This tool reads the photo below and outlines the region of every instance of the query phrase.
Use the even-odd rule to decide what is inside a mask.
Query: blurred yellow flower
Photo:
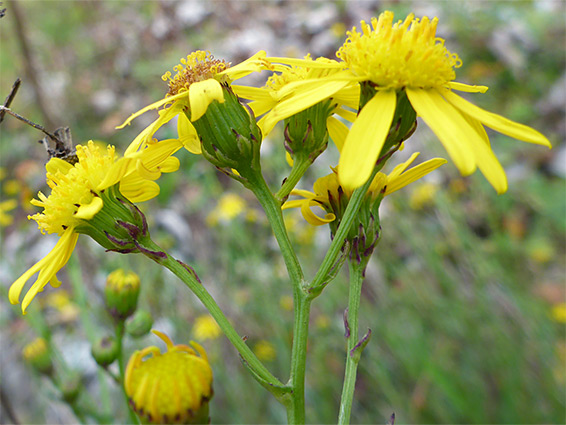
[[[285,296],[281,296],[279,301],[280,307],[284,310],[288,311],[292,311],[294,306],[293,297],[289,295],[283,295]]]
[[[241,214],[246,210],[246,201],[241,197],[235,194],[228,193],[223,195],[222,196],[216,206],[206,217],[206,221],[209,226],[215,226],[221,223],[225,223],[229,222]]]
[[[552,306],[551,315],[553,319],[554,320],[559,323],[566,323],[566,303],[560,303]]]
[[[273,344],[266,340],[259,340],[254,346],[253,350],[259,360],[268,362],[273,361],[276,357],[276,350]]]
[[[207,314],[208,315],[202,315],[196,318],[195,322],[192,329],[192,333],[196,339],[203,341],[210,339],[215,339],[222,335],[222,331],[216,322],[213,317]]]
[[[174,345],[170,338],[161,332],[154,330],[152,332],[164,341],[168,349],[165,353],[161,353],[158,347],[151,346],[133,353],[128,363],[125,374],[124,385],[126,393],[134,410],[145,423],[209,423],[208,412],[208,402],[213,395],[212,384],[213,375],[205,350],[195,342],[191,341],[192,348],[186,345]]]
[[[438,185],[430,182],[424,182],[415,186],[412,191],[409,198],[409,207],[415,210],[419,210],[431,204],[435,196],[438,191]]]
[[[8,214],[8,213],[16,208],[18,204],[16,199],[8,199],[0,202],[0,226],[3,227],[10,226],[8,225],[12,224],[14,219],[12,215]]]

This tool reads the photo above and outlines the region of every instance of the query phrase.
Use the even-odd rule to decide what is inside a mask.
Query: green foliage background
[[[0,20],[0,95],[7,94],[16,76],[25,81],[12,106],[15,111],[48,127],[71,126],[76,144],[91,139],[113,143],[121,151],[154,116],[142,117],[125,130],[114,130],[129,114],[162,97],[166,88],[159,77],[194,49],[205,49],[236,64],[262,48],[273,56],[314,54],[331,56],[344,39],[331,32],[342,24],[346,29],[389,8],[402,20],[408,12],[440,16],[439,35],[464,62],[456,80],[491,87],[486,94],[473,98],[475,104],[541,130],[554,144],[552,152],[491,134],[492,145],[510,177],[509,193],[498,197],[479,173],[463,180],[452,165],[443,166],[432,181],[439,191],[424,208],[410,208],[414,187],[391,196],[382,216],[383,238],[367,270],[360,324],[374,332],[360,363],[352,423],[385,423],[394,411],[397,423],[565,423],[566,327],[552,318],[552,307],[565,302],[566,192],[559,154],[564,151],[565,6],[564,2],[394,2],[218,1],[214,2],[36,1],[6,1],[7,15]],[[0,128],[0,165],[7,175],[2,181],[2,199],[18,199],[20,206],[10,213],[14,223],[2,228],[1,293],[2,389],[22,423],[76,422],[52,388],[36,385],[46,381],[22,366],[21,348],[39,334],[48,335],[64,355],[57,363],[76,369],[84,376],[86,403],[102,403],[118,424],[127,419],[118,388],[101,378],[88,354],[88,343],[111,331],[100,291],[106,275],[116,267],[129,267],[142,276],[141,306],[151,311],[158,329],[167,331],[178,344],[192,339],[192,322],[205,311],[176,278],[141,257],[108,254],[82,236],[72,260],[61,276],[63,287],[40,294],[25,317],[7,302],[7,287],[38,258],[34,245],[45,239],[27,219],[29,195],[44,189],[45,151],[34,143],[43,135],[8,116]],[[259,207],[243,189],[214,170],[204,159],[180,151],[181,171],[161,178],[161,196],[143,205],[155,240],[194,268],[251,346],[263,339],[276,346],[277,358],[267,364],[283,381],[288,375],[293,314],[281,305],[291,294],[283,264]],[[314,423],[336,422],[345,356],[342,316],[347,300],[347,273],[340,274],[313,305],[307,376],[307,418]],[[215,396],[211,403],[212,423],[284,423],[284,409],[252,379],[227,341],[221,338],[204,342],[214,370]],[[287,212],[292,237],[308,277],[313,275],[329,242],[327,228],[310,229],[297,212]],[[205,219],[226,191],[244,196],[256,219],[239,216],[229,222],[209,227]],[[263,169],[268,181],[275,190],[288,171],[279,134],[264,141]],[[71,292],[81,314],[68,320],[55,310],[40,306],[39,299],[63,288]],[[425,159],[446,154],[423,124],[412,141]],[[309,172],[299,187],[307,189],[335,163],[338,155],[332,146]],[[154,337],[128,341],[126,352],[159,342]],[[266,27],[274,33],[269,46],[245,34],[261,34]],[[207,12],[194,22],[179,17],[182,6],[194,17],[203,4]],[[190,233],[172,232],[178,219],[190,225]],[[21,12],[22,30],[15,25],[14,6]],[[23,56],[22,37],[27,40],[31,61]],[[21,185],[17,194],[6,190],[14,179]],[[335,12],[329,21],[319,25],[326,9]],[[167,138],[174,129],[163,129],[157,136]]]

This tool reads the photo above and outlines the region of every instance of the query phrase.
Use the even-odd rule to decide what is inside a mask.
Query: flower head
[[[389,133],[401,123],[397,109],[401,106],[407,108],[406,115],[413,109],[435,133],[462,174],[469,175],[478,167],[498,193],[504,193],[508,187],[505,172],[492,151],[484,126],[523,141],[551,147],[549,140],[536,130],[479,108],[456,94],[454,90],[474,93],[487,91],[486,86],[471,86],[454,81],[456,68],[461,67],[461,60],[444,46],[444,40],[436,36],[437,19],[417,19],[411,14],[403,21],[394,22],[392,12],[386,11],[369,23],[361,22],[361,32],[355,28],[348,33],[348,38],[337,53],[343,70],[321,78],[289,84],[284,93],[287,107],[297,112],[332,95],[353,82],[361,84],[360,111],[345,140],[338,167],[338,175],[342,187],[352,189],[361,186],[370,176],[378,158],[387,153]],[[406,135],[396,135],[402,141],[413,130],[408,126]]]
[[[36,221],[42,233],[56,234],[61,237],[48,255],[33,266],[12,284],[9,291],[9,299],[12,304],[19,303],[20,294],[25,284],[35,273],[39,272],[37,280],[26,294],[22,303],[23,313],[38,292],[42,291],[48,282],[55,287],[61,285],[55,274],[68,262],[76,244],[79,233],[86,233],[106,248],[128,252],[133,249],[132,243],[122,243],[122,239],[130,239],[133,228],[128,225],[141,227],[146,226],[141,212],[130,202],[138,202],[153,198],[159,193],[159,186],[153,180],[159,178],[162,172],[175,171],[179,166],[179,161],[171,155],[182,146],[177,140],[170,140],[155,144],[149,145],[140,151],[118,159],[113,146],[109,146],[103,149],[90,141],[85,146],[77,145],[76,150],[78,160],[74,165],[58,158],[53,158],[46,164],[47,182],[52,191],[48,197],[39,191],[38,199],[31,200],[33,204],[43,208],[43,212],[27,217]],[[121,220],[123,227],[115,226]]]
[[[52,372],[53,366],[51,358],[51,353],[47,341],[43,338],[40,337],[25,346],[22,352],[25,360],[40,373],[48,374]]]
[[[215,339],[219,337],[223,333],[213,317],[207,314],[208,315],[202,315],[196,318],[195,322],[192,329],[192,332],[196,339],[200,340]]]
[[[213,395],[212,384],[212,371],[205,351],[198,343],[191,342],[192,348],[186,345],[176,345],[164,334],[154,329],[153,333],[163,340],[167,346],[167,352],[161,353],[158,347],[152,346],[136,352],[131,356],[126,369],[124,384],[126,393],[133,408],[139,416],[150,423],[207,423],[208,417],[208,402]]]
[[[341,217],[346,208],[353,191],[341,186],[337,172],[334,168],[332,173],[316,180],[313,186],[314,192],[303,190],[292,190],[291,195],[303,197],[302,199],[288,201],[281,207],[284,209],[300,207],[302,215],[308,223],[317,226],[332,222]],[[398,165],[387,175],[380,172],[376,174],[369,188],[366,197],[371,203],[400,189],[432,172],[447,161],[441,158],[433,158],[407,170],[407,169],[420,153],[416,152],[405,162]],[[310,209],[315,206],[322,208],[327,214],[321,218]]]
[[[240,64],[233,66],[223,60],[215,59],[208,51],[197,51],[188,55],[186,59],[181,59],[181,63],[174,67],[175,75],[168,71],[161,78],[168,83],[168,91],[164,98],[151,104],[132,115],[118,128],[122,128],[131,123],[132,120],[146,112],[164,106],[159,112],[159,117],[138,135],[127,149],[126,153],[134,152],[146,144],[151,142],[153,136],[158,129],[178,115],[177,129],[179,138],[187,150],[198,155],[202,152],[198,135],[193,123],[205,114],[209,105],[215,101],[225,103],[225,88],[233,81],[243,77],[253,72],[271,67],[265,60],[265,52],[261,51]]]

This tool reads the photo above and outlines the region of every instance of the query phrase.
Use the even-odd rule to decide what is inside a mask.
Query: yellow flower
[[[131,202],[140,202],[155,197],[159,192],[159,187],[153,180],[159,178],[162,172],[172,172],[179,168],[179,159],[170,156],[183,146],[177,140],[170,140],[150,145],[140,151],[118,159],[113,146],[108,146],[105,153],[91,141],[85,146],[77,145],[76,150],[78,162],[73,165],[59,158],[53,158],[46,164],[47,182],[52,191],[49,197],[40,192],[37,199],[32,200],[32,204],[43,208],[43,212],[27,217],[36,221],[42,233],[56,234],[61,237],[49,254],[34,265],[11,285],[8,298],[13,305],[19,303],[20,295],[25,284],[35,273],[39,272],[36,282],[29,289],[22,302],[23,313],[37,293],[42,291],[48,282],[56,288],[61,284],[55,275],[68,261],[76,245],[79,233],[86,233],[107,248],[111,249],[113,244],[108,245],[111,235],[116,229],[99,228],[89,223],[96,220],[98,215],[101,221],[119,219],[119,208],[129,211],[118,197],[120,193]],[[112,207],[114,201],[121,205]],[[110,207],[113,211],[105,211]],[[107,209],[103,209],[107,202]]]
[[[272,343],[266,340],[259,340],[254,346],[253,350],[259,360],[264,361],[273,361],[276,356],[276,350]]]
[[[316,227],[336,220],[336,203],[340,201],[342,191],[349,200],[353,190],[341,187],[335,169],[334,172],[317,180],[313,185],[314,192],[303,190],[293,190],[290,194],[303,197],[304,199],[287,201],[281,208],[285,209],[299,207],[305,220]],[[416,152],[405,162],[398,165],[388,175],[378,172],[368,190],[368,196],[377,198],[383,190],[385,196],[390,194],[404,187],[431,172],[447,161],[441,158],[435,158],[424,162],[406,171],[410,165],[420,153]],[[315,205],[325,210],[327,214],[323,217],[318,216],[311,209]]]
[[[224,100],[223,85],[226,85],[253,72],[269,68],[269,63],[265,61],[265,52],[261,51],[245,61],[233,67],[223,60],[215,59],[208,51],[197,51],[188,55],[186,59],[181,59],[181,63],[174,68],[176,74],[172,79],[170,71],[161,76],[164,81],[168,81],[169,90],[164,98],[150,105],[131,115],[118,129],[124,128],[134,119],[147,111],[167,106],[159,112],[159,117],[138,135],[126,150],[126,154],[134,152],[151,141],[153,136],[158,129],[178,115],[177,129],[179,137],[186,149],[195,154],[201,154],[201,145],[196,131],[192,123],[202,117],[211,103],[215,101],[223,104]],[[184,113],[190,114],[190,120]]]
[[[167,346],[167,352],[162,354],[158,347],[151,346],[135,352],[131,357],[126,368],[124,383],[126,393],[134,410],[145,421],[152,423],[208,423],[208,402],[213,395],[212,384],[213,375],[206,353],[202,347],[195,342],[191,341],[192,348],[186,345],[174,345],[170,338],[158,331],[153,329],[153,333],[163,340]]]
[[[219,337],[222,333],[220,328],[212,316],[208,315],[201,315],[196,319],[192,329],[192,333],[196,339],[200,340],[215,339]]]
[[[566,303],[558,303],[560,304],[555,304],[552,308],[551,314],[553,319],[557,322],[560,323],[566,323]]]
[[[288,118],[327,99],[319,99],[313,103],[303,103],[300,111],[291,103],[286,101],[287,97],[285,87],[293,83],[308,80],[312,83],[319,79],[340,71],[340,64],[336,61],[320,57],[314,60],[308,54],[304,60],[298,60],[297,64],[291,59],[287,59],[271,57],[267,59],[273,63],[275,70],[281,72],[271,76],[263,88],[258,88],[242,86],[232,86],[236,93],[241,97],[252,100],[249,105],[256,116],[265,115],[257,122],[264,136],[270,133],[277,122]],[[355,113],[343,108],[344,105],[352,109],[357,109],[359,101],[359,86],[354,82],[333,93],[326,120],[326,124],[330,136],[340,151],[348,128],[332,114],[336,114],[352,122],[356,117]],[[276,64],[280,60],[288,65]]]
[[[217,206],[210,212],[206,218],[206,221],[209,226],[216,226],[220,222],[224,223],[232,220],[241,214],[246,210],[246,203],[243,198],[235,194],[228,193],[223,195],[218,202]]]
[[[48,374],[52,372],[52,367],[51,354],[47,342],[44,338],[39,337],[24,347],[22,353],[25,360],[40,373]]]
[[[426,182],[416,186],[410,196],[409,203],[410,207],[415,210],[419,210],[428,205],[433,201],[436,194],[438,190],[438,185],[428,182]]]
[[[7,213],[11,211],[16,208],[18,204],[16,199],[8,199],[0,202],[0,226],[2,227],[9,226],[13,221],[13,217]]]
[[[504,170],[491,149],[485,126],[519,140],[551,147],[549,140],[536,130],[479,108],[456,94],[454,90],[469,92],[486,92],[487,86],[472,86],[453,81],[455,77],[454,68],[461,67],[461,61],[457,55],[447,51],[443,39],[436,37],[437,19],[415,19],[412,13],[403,21],[393,22],[393,13],[387,10],[377,18],[372,18],[371,25],[362,21],[360,33],[355,27],[348,34],[347,40],[337,53],[344,70],[316,80],[305,80],[287,85],[279,95],[286,96],[285,107],[297,112],[333,95],[353,82],[358,82],[370,92],[344,143],[338,168],[340,182],[344,188],[353,189],[360,186],[369,178],[390,131],[398,100],[406,96],[412,107],[438,137],[462,174],[469,175],[478,167],[498,193],[504,193],[508,187]]]

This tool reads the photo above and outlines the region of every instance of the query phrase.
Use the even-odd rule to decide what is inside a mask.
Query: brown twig
[[[21,79],[18,77],[16,81],[15,81],[9,94],[5,100],[4,105],[3,105],[5,108],[9,108],[21,84]],[[0,124],[3,120],[6,112],[3,108],[0,111]]]
[[[12,15],[15,26],[16,37],[20,45],[24,63],[24,68],[28,79],[32,87],[35,95],[36,104],[43,116],[47,128],[55,128],[54,121],[49,110],[44,94],[37,76],[39,74],[26,33],[24,13],[17,0],[12,0],[10,3]]]

